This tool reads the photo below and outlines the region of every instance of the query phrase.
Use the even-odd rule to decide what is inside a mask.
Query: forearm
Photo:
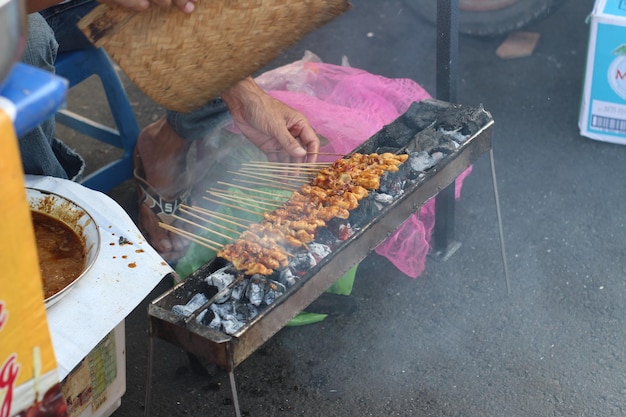
[[[246,104],[249,105],[252,100],[263,97],[266,93],[258,86],[252,77],[248,77],[239,82],[222,94],[222,98],[231,112],[232,113],[240,113],[241,107]]]
[[[62,0],[27,0],[26,5],[26,10],[28,14],[40,11],[52,6],[56,5],[62,2]]]

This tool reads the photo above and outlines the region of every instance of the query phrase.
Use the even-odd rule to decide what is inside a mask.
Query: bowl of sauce
[[[96,259],[100,246],[100,239],[98,227],[91,215],[79,205],[67,198],[51,192],[27,187],[27,197],[32,217],[46,308],[50,307],[60,300],[76,283],[88,273]]]

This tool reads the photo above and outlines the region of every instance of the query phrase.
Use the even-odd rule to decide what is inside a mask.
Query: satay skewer
[[[281,204],[289,198],[291,196],[273,194],[273,196],[272,197],[264,196],[259,196],[255,195],[253,198],[258,201],[261,201],[266,202],[271,205],[277,204]],[[251,196],[246,194],[247,198],[251,198]],[[210,190],[214,190],[216,189],[212,189]]]
[[[325,167],[322,165],[309,166],[307,165],[291,165],[286,163],[277,165],[276,164],[264,163],[250,164],[252,163],[245,163],[241,165],[240,170],[245,171],[255,171],[253,172],[264,171],[289,172],[295,174],[299,172],[318,172],[320,168]],[[331,164],[323,164],[329,166]]]
[[[345,156],[345,154],[338,153],[320,152],[307,152],[307,155],[314,155],[333,156]],[[277,150],[273,151],[264,151],[265,154],[270,154],[284,152],[284,150]]]
[[[273,205],[276,200],[272,199],[256,200],[256,197],[245,193],[233,192],[233,191],[214,188],[206,189],[206,193],[211,195],[220,197],[224,197],[232,201],[241,201],[248,205],[261,205],[259,206]],[[254,198],[255,202],[250,200]]]
[[[228,173],[232,173],[238,176],[240,176],[259,179],[259,177],[268,178],[267,183],[274,183],[279,185],[283,185],[285,179],[292,182],[307,183],[310,181],[311,174],[294,176],[289,175],[285,175],[274,173],[269,173],[261,171],[250,171],[243,169],[239,171],[227,171]]]
[[[242,207],[226,203],[225,202],[209,198],[205,196],[201,197],[207,201],[214,203],[219,204],[225,207],[229,207],[255,215],[259,216],[263,216],[261,212],[249,210]]]
[[[216,218],[222,221],[227,222],[236,226],[244,228],[247,228],[249,224],[255,223],[257,221],[252,220],[229,215],[227,214],[214,211],[200,207],[196,206],[188,206],[183,204],[180,207],[190,211],[194,211],[206,215],[210,217]],[[243,224],[238,222],[244,222],[248,223],[248,225]]]
[[[270,187],[277,189],[287,191],[294,191],[300,189],[301,185],[283,185],[269,184]],[[268,184],[263,182],[247,180],[237,178],[233,178],[233,181],[239,182],[252,185],[264,186],[268,186]],[[306,181],[305,184],[309,182],[310,181]]]
[[[231,241],[235,239],[235,237],[224,234],[209,228],[193,221],[177,215],[172,215],[172,217],[176,219],[187,223],[206,231],[216,235],[227,239]],[[211,242],[214,243],[220,245],[216,242]],[[239,232],[235,231],[233,232],[237,233]]]
[[[263,195],[267,195],[275,197],[284,198],[284,196],[279,194],[269,192],[248,187],[243,186],[241,185],[218,181],[217,183],[224,186],[231,187],[256,193],[259,193]]]
[[[281,163],[277,163],[263,162],[259,161],[257,162],[252,162],[242,163],[238,169],[245,170],[253,170],[257,171],[259,170],[282,171],[296,172],[299,171],[316,171],[322,168],[331,166],[332,165],[329,163],[301,164]]]
[[[271,203],[258,201],[252,201],[246,200],[246,196],[238,196],[234,194],[222,193],[210,190],[207,190],[207,193],[216,197],[222,198],[224,200],[234,202],[246,207],[251,208],[258,209],[263,212],[267,210],[269,204],[272,208],[276,205]]]
[[[215,222],[211,220],[197,214],[196,214],[189,210],[187,210],[182,207],[180,207],[181,212],[207,223],[233,233],[240,233],[240,231],[232,227],[227,226],[223,224]],[[240,225],[239,227],[243,227],[245,229],[247,226]]]
[[[195,234],[165,223],[159,222],[159,226],[166,230],[182,236],[200,245],[217,252],[222,249],[222,245],[217,244],[217,243],[203,237]]]

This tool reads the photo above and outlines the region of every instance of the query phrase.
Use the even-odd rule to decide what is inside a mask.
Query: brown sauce
[[[62,222],[48,215],[39,212],[31,211],[35,233],[38,254],[45,299],[49,298],[63,289],[79,277],[85,267],[86,259],[85,248],[78,235],[70,228]]]

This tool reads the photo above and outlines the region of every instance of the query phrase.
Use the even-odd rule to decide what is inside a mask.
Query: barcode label
[[[591,127],[617,133],[626,133],[626,120],[614,118],[592,115],[590,123]]]

